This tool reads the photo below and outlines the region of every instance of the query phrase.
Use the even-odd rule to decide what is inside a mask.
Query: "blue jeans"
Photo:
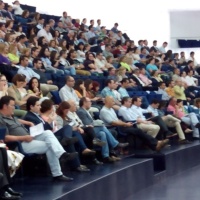
[[[65,152],[65,151],[58,141],[54,134],[49,130],[46,130],[41,134],[33,138],[35,139],[30,142],[22,142],[21,144],[24,151],[24,152],[28,153],[45,154],[46,154],[49,166],[50,166],[50,169],[53,176],[54,177],[62,175],[62,173],[59,161],[60,156]]]
[[[113,136],[108,129],[104,126],[100,126],[98,127],[94,127],[94,130],[97,137],[102,141],[106,142],[106,143],[102,148],[102,154],[103,158],[109,157],[109,145],[111,148],[115,148],[119,143]]]
[[[67,69],[64,69],[66,75],[76,75],[76,71],[74,67],[71,67]]]

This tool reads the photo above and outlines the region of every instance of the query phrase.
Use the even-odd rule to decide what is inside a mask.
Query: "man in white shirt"
[[[181,122],[180,120],[176,118],[171,115],[167,114],[169,115],[166,115],[162,116],[162,118],[166,125],[169,127],[175,128],[179,138],[179,144],[186,144],[190,143],[189,141],[185,139],[185,136],[182,129],[180,124]],[[158,110],[159,104],[160,103],[157,99],[153,99],[155,100],[152,100],[151,105],[146,109],[153,114],[151,115],[155,117],[159,116]],[[189,132],[190,132],[190,129],[186,130]]]
[[[140,97],[133,97],[132,100],[132,104],[131,108],[133,112],[135,112],[140,119],[145,121],[145,120],[149,121],[150,119],[151,123],[153,123],[157,124],[160,128],[160,134],[157,135],[157,138],[162,139],[167,137],[168,138],[178,135],[173,133],[168,129],[168,128],[165,123],[159,115],[155,116],[146,109],[142,109],[141,106],[141,104],[142,102]],[[149,113],[153,116],[151,118],[147,119],[146,118],[144,115],[144,113]]]
[[[118,113],[119,116],[122,116],[125,121],[136,121],[137,125],[137,127],[141,129],[143,131],[155,138],[157,135],[160,129],[161,128],[157,125],[156,125],[151,121],[144,120],[139,117],[137,113],[133,111],[130,107],[131,107],[132,102],[131,98],[127,97],[124,97],[122,100],[122,105],[119,110]]]
[[[187,76],[185,77],[185,81],[187,84],[187,86],[196,86],[194,87],[198,86],[198,79],[193,77],[194,73],[193,75],[193,70],[189,70],[187,73]]]
[[[167,101],[172,97],[170,96],[169,96],[165,90],[166,86],[167,85],[163,82],[160,82],[159,85],[158,89],[157,94],[161,94],[162,96],[162,100]]]
[[[162,53],[166,53],[166,49],[165,48],[167,47],[168,43],[167,42],[163,42],[162,46],[159,48],[159,51]]]
[[[75,84],[75,81],[73,77],[71,76],[66,76],[66,82],[65,86],[62,87],[59,92],[59,95],[62,101],[67,101],[71,99],[75,101],[76,105],[79,106],[79,99],[74,89],[73,88]]]
[[[138,128],[134,128],[132,122],[124,122],[118,119],[118,118],[115,112],[112,108],[115,102],[113,98],[114,97],[108,96],[105,99],[105,106],[101,109],[100,114],[100,119],[104,121],[105,124],[119,127],[120,130],[124,133],[129,135],[133,135],[137,137],[141,140],[153,150],[155,151],[159,151],[167,144],[169,140],[168,139],[161,141],[159,141],[153,137],[145,133],[140,129]]]
[[[49,43],[51,39],[52,41],[53,38],[50,32],[50,26],[51,25],[47,24],[43,26],[45,27],[44,28],[38,31],[37,36],[38,38],[44,36],[42,37],[46,37],[45,38]]]
[[[27,83],[28,82],[29,82],[31,78],[36,77],[38,79],[40,79],[40,75],[34,72],[31,68],[27,67],[28,65],[28,63],[29,61],[27,56],[21,56],[20,59],[20,68],[19,68],[17,73],[20,74],[22,74],[26,76]]]

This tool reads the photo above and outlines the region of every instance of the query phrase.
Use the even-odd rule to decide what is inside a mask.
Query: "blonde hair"
[[[13,51],[17,50],[16,49],[16,45],[14,44],[10,44],[9,49],[9,53],[17,55],[16,54],[18,53]]]
[[[127,70],[123,67],[119,67],[121,68],[117,69],[116,75],[119,75],[117,76],[122,75],[122,73],[125,69],[125,71]]]
[[[22,51],[22,55],[23,55],[27,56],[28,58],[31,56],[30,51],[30,49],[28,48],[23,48]],[[28,56],[25,54],[27,53],[29,52],[29,55]]]
[[[4,50],[7,45],[4,43],[0,43],[0,54],[3,54],[4,52]]]

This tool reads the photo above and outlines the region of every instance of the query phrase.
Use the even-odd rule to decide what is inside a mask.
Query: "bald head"
[[[105,106],[109,108],[113,107],[113,106],[115,103],[114,98],[111,96],[107,96],[105,99]]]
[[[71,99],[67,101],[70,105],[70,109],[68,109],[72,112],[76,112],[77,108],[76,104],[74,100]]]

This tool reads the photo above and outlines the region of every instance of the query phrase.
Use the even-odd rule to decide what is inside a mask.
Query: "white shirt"
[[[189,86],[197,86],[197,84],[195,82],[197,79],[193,77],[187,76],[186,75],[185,80],[186,84]]]
[[[124,107],[126,106],[121,106],[119,110],[118,111],[118,115],[124,117],[122,118],[126,121],[136,121],[138,117],[138,115],[130,108]]]
[[[108,108],[104,106],[101,110],[100,113],[99,117],[100,117],[101,120],[104,121],[105,125],[110,125],[113,123],[111,122],[117,121],[119,120],[113,108]]]
[[[138,107],[134,105],[133,104],[131,108],[132,110],[137,116],[137,118],[141,118],[142,120],[146,120],[146,118],[143,114],[143,113],[147,113],[148,111],[144,109],[143,109],[140,107]]]
[[[59,92],[59,95],[62,101],[67,101],[71,99],[75,101],[76,105],[79,106],[79,99],[76,93],[73,88],[70,88],[70,87],[66,85],[62,87]]]
[[[150,111],[153,115],[154,116],[158,116],[159,115],[158,110],[154,108],[150,105],[149,105],[147,109],[149,113]]]
[[[70,112],[67,113],[67,117],[72,120],[72,122],[75,124],[72,126],[78,126],[83,127],[84,125],[81,120],[75,112],[68,111]]]
[[[51,42],[49,41],[53,39],[53,38],[50,32],[46,32],[46,30],[44,29],[42,29],[38,31],[37,36],[38,38],[44,36],[48,42]]]
[[[31,78],[36,77],[38,79],[40,79],[40,75],[33,71],[31,68],[27,67],[20,66],[20,68],[19,68],[17,73],[20,74],[24,74],[26,77],[27,82],[29,82]]]
[[[13,6],[14,14],[17,15],[22,15],[23,11],[23,9],[19,6],[21,5],[13,5],[12,8]]]
[[[166,53],[166,50],[162,45],[159,49],[160,52],[162,53]]]

